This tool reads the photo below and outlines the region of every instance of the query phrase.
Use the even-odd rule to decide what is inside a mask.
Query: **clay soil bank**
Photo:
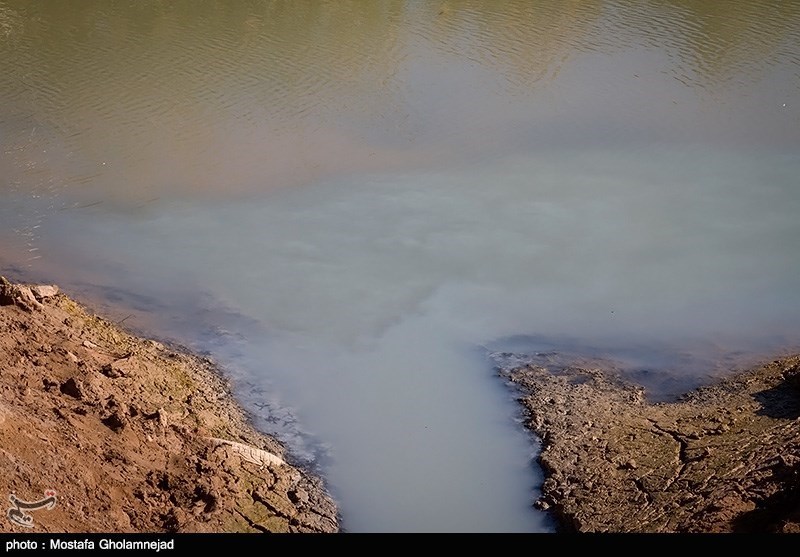
[[[192,355],[177,347],[133,336],[114,324],[95,315],[54,287],[11,284],[0,276],[0,495],[7,503],[0,532],[125,532],[339,532],[338,510],[320,479],[293,465],[278,442],[257,432],[231,395],[229,388],[211,361]],[[25,504],[49,499],[55,499],[39,509],[24,510]]]

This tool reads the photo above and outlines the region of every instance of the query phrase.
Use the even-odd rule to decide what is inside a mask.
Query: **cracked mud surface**
[[[39,289],[10,284],[0,277],[0,496],[11,509],[10,495],[27,502],[41,500],[50,489],[56,491],[56,505],[28,512],[28,527],[13,521],[3,507],[1,532],[338,532],[338,510],[319,479],[294,466],[253,458],[267,453],[289,461],[280,443],[254,430],[212,363],[161,343],[132,336],[111,323],[95,316],[53,287]],[[242,445],[256,450],[241,451]]]
[[[643,389],[627,382],[611,368],[590,365],[570,366],[546,355],[528,358],[525,364],[511,354],[499,355],[499,373],[519,388],[527,419],[526,425],[543,442],[539,460],[546,477],[537,507],[551,511],[564,531],[595,532],[800,532],[800,356],[784,358],[689,393],[676,402],[648,403]]]

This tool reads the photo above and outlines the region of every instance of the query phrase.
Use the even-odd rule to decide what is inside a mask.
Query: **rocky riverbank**
[[[115,324],[96,316],[53,286],[13,285],[0,276],[0,496],[9,501],[2,531],[40,532],[339,532],[339,512],[320,479],[290,464],[281,444],[253,429],[212,362],[171,346],[130,335]]]
[[[625,380],[621,374],[602,362],[569,363],[556,354],[520,355],[496,354],[499,373],[518,388],[526,414],[526,426],[542,440],[540,462],[546,477],[537,507],[553,512],[562,531],[631,533],[800,532],[800,356],[782,358],[689,393],[674,402],[648,403],[643,389]]]

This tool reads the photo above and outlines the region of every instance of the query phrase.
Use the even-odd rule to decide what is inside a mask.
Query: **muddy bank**
[[[338,510],[319,479],[292,465],[280,443],[257,432],[232,398],[230,390],[211,361],[191,355],[180,348],[136,337],[94,314],[53,287],[29,287],[11,284],[0,277],[0,496],[10,507],[3,510],[3,532],[339,532]],[[25,504],[39,501],[39,508],[25,511]]]
[[[614,368],[601,362],[566,363],[556,354],[523,355],[495,354],[499,373],[518,388],[526,414],[526,426],[543,441],[539,460],[546,476],[538,506],[553,513],[564,532],[800,532],[800,356],[782,358],[688,393],[675,402],[648,403],[643,389],[626,381]]]
[[[94,314],[53,287],[29,288],[0,280],[0,496],[7,502],[0,531],[37,532],[339,532],[338,509],[320,479],[292,465],[281,444],[253,429],[212,362],[175,347],[134,336]],[[610,364],[598,361],[568,362],[554,354],[526,355],[496,354],[499,374],[515,386],[527,415],[526,425],[543,441],[539,460],[546,475],[538,507],[551,512],[564,532],[800,532],[800,356],[783,358],[691,392],[675,402],[649,403],[642,388],[626,381]],[[24,510],[24,503],[38,502],[39,508]]]

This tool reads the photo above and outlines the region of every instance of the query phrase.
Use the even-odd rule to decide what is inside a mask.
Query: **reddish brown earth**
[[[89,311],[53,287],[38,288],[11,284],[0,276],[0,498],[5,501],[1,532],[339,532],[338,510],[319,479],[285,462],[284,448],[277,442],[255,431],[212,363],[175,347],[133,336]],[[25,503],[38,503],[40,508],[24,510]]]

